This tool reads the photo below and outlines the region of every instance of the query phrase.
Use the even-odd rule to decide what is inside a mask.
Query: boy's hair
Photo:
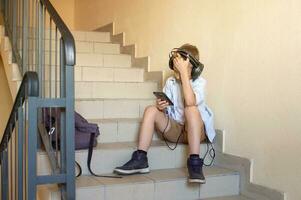
[[[195,59],[199,60],[199,52],[197,47],[188,43],[187,43],[183,45],[178,49],[180,49],[184,50],[190,53]]]

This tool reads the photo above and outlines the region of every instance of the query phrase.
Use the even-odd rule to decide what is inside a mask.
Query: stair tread
[[[154,98],[156,97],[152,98],[83,98],[77,97],[79,98],[75,98],[75,101],[103,101],[108,100],[112,101],[110,100],[119,101],[126,100],[137,101],[152,100],[156,99]]]
[[[105,53],[91,52],[78,52],[75,54],[79,55],[77,54],[83,54],[87,55],[85,54],[96,55],[104,55],[109,56],[107,55],[118,56],[122,56],[131,57],[131,55],[122,53],[115,54],[111,53]],[[74,65],[77,66],[82,66],[80,65]]]
[[[250,198],[240,195],[236,195],[234,196],[229,196],[219,197],[211,198],[201,199],[204,200],[251,200]]]
[[[106,178],[90,176],[83,176],[77,179],[77,187],[86,187],[103,185],[104,186],[123,184],[138,183],[161,182],[166,182],[178,180],[183,180],[187,179],[187,168],[174,168],[170,169],[165,169],[153,170],[147,174],[140,174],[128,176],[125,176],[121,179]],[[230,175],[237,175],[238,173],[237,171],[219,167],[214,166],[210,167],[204,167],[204,173],[207,179],[211,177]],[[105,174],[108,175],[113,175],[111,174]]]
[[[131,122],[129,123],[136,122],[141,122],[142,119],[140,118],[105,118],[101,119],[88,119],[89,122],[94,123],[111,123],[109,122],[113,123],[116,122],[114,123],[119,122]]]
[[[102,143],[100,142],[95,148],[94,146],[94,150],[111,150],[122,149],[126,149],[130,148],[135,149],[137,148],[137,141],[133,141],[135,142],[120,142]],[[164,141],[162,140],[153,140],[151,144],[151,148],[158,147],[165,147],[166,145]],[[185,144],[179,143],[178,146],[187,146],[187,144]],[[87,151],[85,150],[77,150],[77,152],[83,151]],[[200,143],[203,144],[207,144],[205,143]]]

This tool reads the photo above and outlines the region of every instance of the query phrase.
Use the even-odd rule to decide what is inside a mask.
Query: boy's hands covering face
[[[190,63],[188,58],[185,60],[177,53],[174,59],[173,60],[174,67],[180,74],[181,75],[189,75],[191,72],[191,68]]]
[[[169,103],[167,101],[159,99],[157,99],[156,102],[156,106],[158,109],[158,110],[162,111],[169,106]]]

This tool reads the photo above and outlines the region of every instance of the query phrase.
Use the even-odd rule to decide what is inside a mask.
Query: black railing
[[[13,109],[0,145],[1,163],[1,199],[25,199],[32,200],[36,198],[38,185],[49,184],[55,184],[59,186],[62,199],[75,199],[74,158],[75,154],[74,149],[74,76],[75,54],[75,44],[73,36],[54,8],[48,0],[1,0],[1,12],[4,19],[6,35],[9,39],[12,53],[12,63],[18,64],[23,80],[16,97]],[[43,150],[48,158],[49,168],[46,174],[41,175],[37,160]],[[46,123],[53,129],[61,134],[52,135],[46,127]],[[56,114],[61,121],[54,123],[49,116]]]

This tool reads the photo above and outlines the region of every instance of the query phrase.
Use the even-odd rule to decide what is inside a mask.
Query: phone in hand
[[[173,106],[173,103],[164,92],[153,92],[153,94],[158,98],[156,99],[160,99],[168,102],[169,104],[169,105]]]

